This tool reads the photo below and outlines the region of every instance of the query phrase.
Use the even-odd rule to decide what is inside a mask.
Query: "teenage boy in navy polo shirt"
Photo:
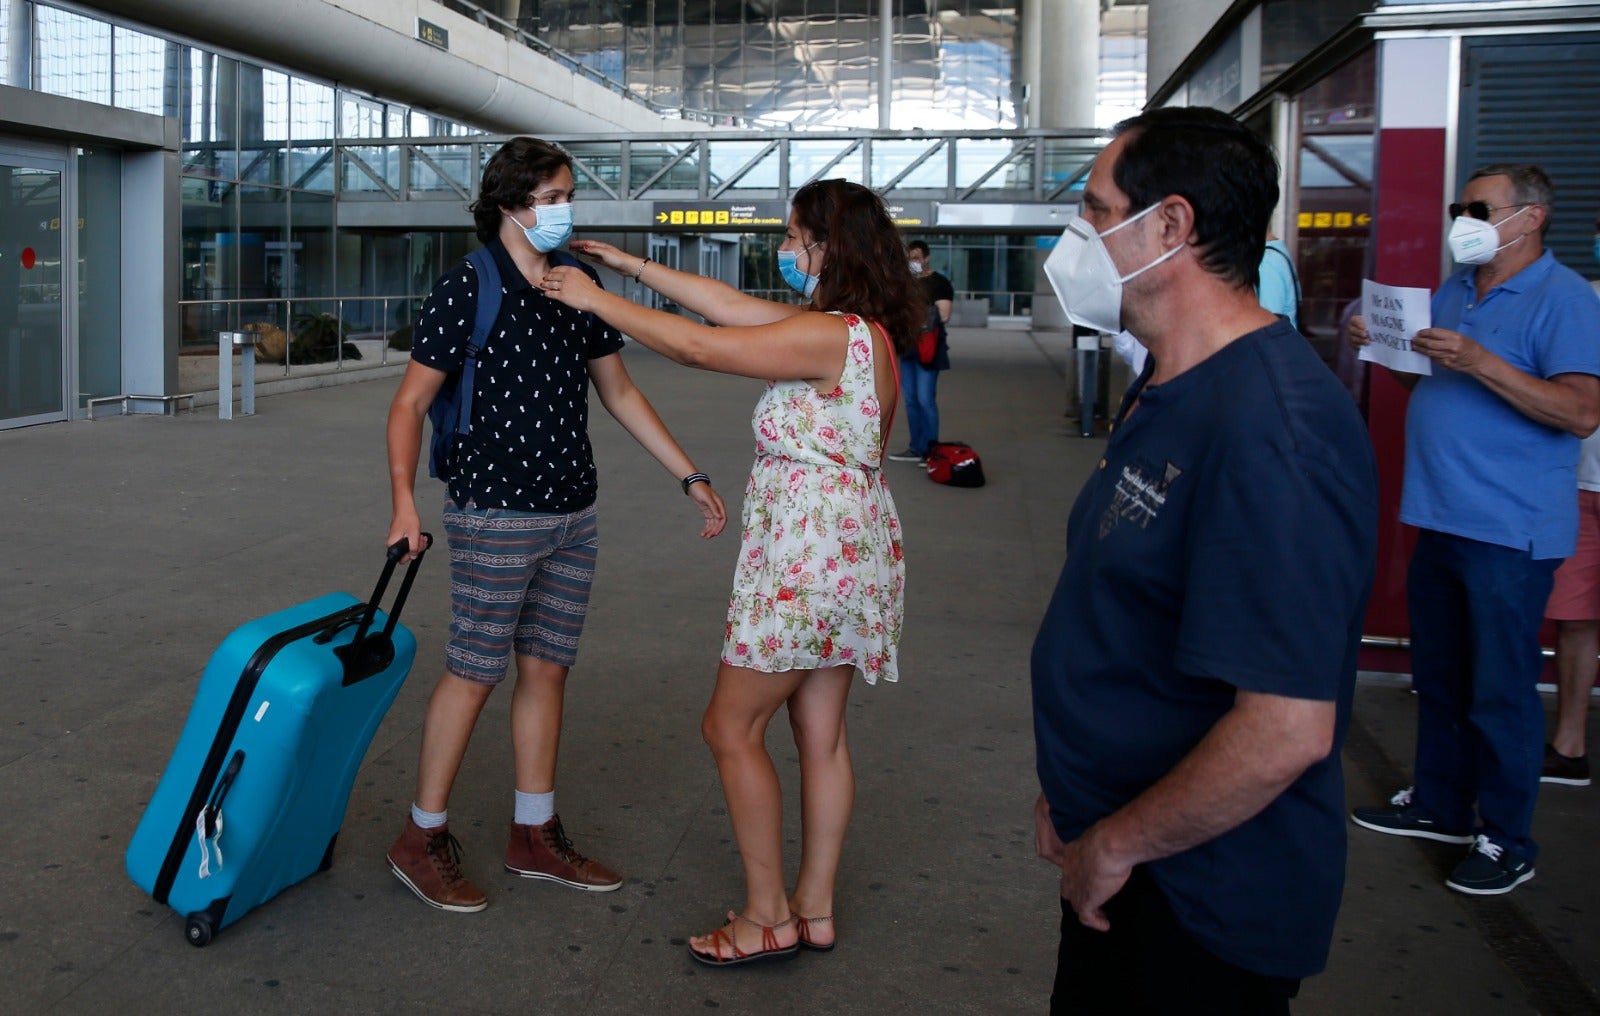
[[[1151,352],[1146,368],[1125,398],[1104,457],[1081,491],[1069,518],[1066,563],[1037,637],[1032,657],[1037,763],[1043,791],[1036,806],[1037,849],[1061,867],[1062,934],[1052,1012],[1284,1013],[1303,978],[1324,968],[1342,890],[1346,850],[1339,755],[1353,692],[1361,622],[1374,571],[1377,495],[1372,447],[1352,401],[1301,336],[1259,305],[1254,291],[1269,215],[1278,202],[1277,167],[1270,149],[1235,120],[1211,109],[1167,107],[1124,122],[1094,164],[1083,197],[1083,217],[1063,237],[1068,278],[1054,279],[1073,322],[1104,331],[1131,330]]]
[[[499,313],[478,358],[470,429],[451,454],[443,523],[450,550],[452,619],[444,666],[424,718],[414,804],[387,861],[399,880],[431,907],[458,912],[480,912],[488,899],[460,870],[460,846],[447,827],[447,802],[480,711],[514,660],[516,678],[510,709],[515,791],[504,870],[596,893],[618,889],[622,875],[576,849],[556,813],[554,784],[567,676],[576,659],[599,542],[595,513],[597,478],[586,426],[590,383],[608,412],[679,481],[705,517],[701,537],[716,536],[727,521],[723,502],[672,437],[621,362],[622,336],[599,319],[551,300],[537,286],[570,233],[575,183],[570,156],[558,146],[526,136],[506,143],[486,164],[474,213],[477,235],[495,261],[503,291]],[[411,360],[390,408],[387,445],[394,513],[387,541],[419,546],[421,528],[414,490],[425,415],[443,385],[456,382],[471,338],[480,288],[476,268],[464,259],[437,281],[416,322]]]

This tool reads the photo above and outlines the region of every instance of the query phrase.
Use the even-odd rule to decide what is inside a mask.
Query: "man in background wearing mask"
[[[1449,248],[1460,269],[1444,282],[1432,300],[1432,326],[1417,333],[1411,347],[1434,361],[1431,376],[1393,374],[1413,391],[1406,416],[1406,457],[1400,520],[1421,529],[1406,579],[1413,679],[1419,702],[1414,787],[1398,791],[1387,807],[1360,808],[1351,813],[1354,823],[1380,832],[1472,846],[1445,881],[1450,888],[1473,895],[1502,895],[1533,876],[1537,849],[1530,830],[1543,765],[1544,711],[1536,686],[1542,663],[1538,634],[1557,565],[1575,550],[1578,527],[1575,468],[1580,442],[1600,424],[1600,307],[1587,282],[1543,248],[1553,194],[1547,174],[1533,165],[1492,165],[1473,172],[1450,214]],[[1369,342],[1364,322],[1354,318],[1351,344]]]
[[[1299,333],[1260,305],[1254,292],[1269,216],[1279,197],[1272,150],[1236,120],[1210,108],[1163,108],[1125,121],[1094,163],[1082,197],[1083,219],[1070,223],[1047,267],[1071,321],[1101,332],[1133,331],[1148,348],[1152,363],[1126,394],[1102,459],[1083,487],[1069,517],[1065,565],[1033,646],[1032,665],[1037,762],[1042,791],[1035,808],[1037,850],[1060,866],[1063,922],[1052,1012],[1286,1013],[1299,982],[1325,966],[1345,875],[1343,783],[1339,752],[1353,693],[1361,624],[1373,577],[1377,514],[1375,462],[1369,438],[1350,398]]]
[[[929,266],[929,246],[920,239],[907,245],[909,268],[922,285],[929,304],[929,328],[937,330],[938,336],[933,360],[925,364],[920,361],[914,347],[901,356],[902,389],[910,438],[908,448],[888,455],[894,461],[927,461],[930,445],[939,438],[939,416],[936,400],[938,373],[950,368],[946,326],[953,309],[954,292],[951,281]]]

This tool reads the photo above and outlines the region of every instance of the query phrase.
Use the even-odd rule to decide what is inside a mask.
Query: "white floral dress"
[[[874,346],[868,323],[856,315],[842,315],[850,330],[846,364],[837,388],[825,395],[803,381],[770,382],[753,415],[757,456],[745,491],[742,542],[729,607],[722,661],[765,673],[853,664],[869,683],[897,680],[897,645],[903,618],[904,569],[900,522],[881,466],[883,417],[874,381]]]

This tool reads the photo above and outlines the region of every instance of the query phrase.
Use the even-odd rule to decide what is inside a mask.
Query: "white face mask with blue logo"
[[[819,276],[805,273],[798,268],[797,261],[800,255],[808,252],[823,241],[816,241],[799,251],[778,251],[779,271],[785,282],[808,299],[812,296],[819,282]]]
[[[1465,215],[1455,218],[1447,235],[1447,244],[1454,262],[1465,265],[1483,265],[1491,261],[1498,252],[1524,239],[1524,234],[1504,243],[1499,243],[1498,226],[1502,225],[1521,214],[1532,205],[1525,205],[1498,223],[1493,223]]]
[[[536,224],[531,228],[524,225],[508,212],[506,216],[522,228],[530,244],[540,253],[547,253],[563,245],[571,236],[573,224],[573,207],[571,201],[559,204],[540,205],[535,208]]]

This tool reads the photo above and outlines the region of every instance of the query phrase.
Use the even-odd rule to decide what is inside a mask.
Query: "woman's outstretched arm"
[[[647,347],[685,365],[716,372],[769,380],[804,380],[830,389],[842,375],[849,329],[841,317],[808,311],[757,327],[714,327],[700,324],[679,315],[648,309],[598,287],[580,267],[555,267],[539,283],[546,295],[579,310],[591,312]]]
[[[575,240],[568,245],[575,251],[625,277],[633,278],[681,306],[717,325],[742,326],[764,325],[802,313],[804,307],[754,297],[718,280],[674,269],[599,241]]]

